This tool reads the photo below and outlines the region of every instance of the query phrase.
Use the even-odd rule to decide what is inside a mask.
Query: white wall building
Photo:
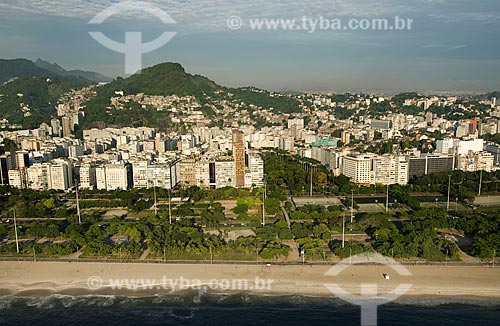
[[[115,163],[103,165],[96,168],[96,177],[97,189],[110,191],[119,189],[126,190],[132,186],[132,170],[131,165],[127,164],[123,162],[118,162],[120,163]]]
[[[73,166],[70,161],[60,160],[52,160],[49,165],[49,174],[50,178],[49,185],[49,189],[62,190],[67,190],[73,186]]]
[[[348,156],[344,157],[343,164],[343,173],[346,177],[350,178],[351,182],[359,184],[370,184],[372,179],[371,174],[371,168],[372,158],[368,156],[358,155],[356,156]]]
[[[69,189],[73,186],[73,182],[72,163],[64,160],[54,160],[46,163],[36,163],[27,169],[27,187],[34,190],[47,190],[52,189],[65,191]]]
[[[492,172],[494,165],[494,157],[492,153],[486,152],[480,152],[476,153],[471,153],[468,155],[459,155],[457,160],[458,168],[463,171],[470,172],[483,171]]]
[[[348,156],[344,157],[343,166],[343,174],[351,179],[351,182],[359,184],[385,184],[383,185],[399,184],[404,185],[408,183],[408,163],[404,156],[393,156],[391,155],[379,156],[371,154],[366,155]]]
[[[250,154],[248,158],[248,168],[246,172],[245,185],[246,188],[256,187],[260,187],[264,185],[263,178],[264,180],[264,162],[260,156],[256,155],[252,155]]]
[[[458,144],[459,140],[457,139],[451,138],[447,138],[442,140],[437,140],[436,145],[436,151],[437,153],[448,154],[453,154],[454,149]]]
[[[95,164],[91,163],[82,163],[79,168],[79,188],[86,189],[93,189],[97,186],[96,177],[96,168]]]
[[[459,155],[464,155],[469,154],[469,152],[477,153],[478,152],[482,152],[484,149],[484,140],[482,139],[473,139],[475,140],[464,141],[460,141],[457,146],[457,152],[455,152]]]

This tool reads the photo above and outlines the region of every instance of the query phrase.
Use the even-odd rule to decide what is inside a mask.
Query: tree
[[[265,244],[261,250],[259,255],[263,258],[266,259],[274,259],[279,257],[280,256],[284,256],[284,257],[288,256],[291,250],[291,248],[285,245],[277,243],[273,241],[270,241]]]
[[[55,208],[57,204],[56,200],[53,197],[44,201],[44,206],[48,208],[49,209],[53,209]]]
[[[239,204],[234,208],[231,210],[236,214],[240,214],[247,213],[248,211],[248,205],[246,204]]]
[[[255,230],[257,237],[260,239],[269,241],[270,240],[274,240],[276,236],[276,229],[272,226],[260,226],[262,227],[257,227]]]
[[[265,207],[266,213],[272,215],[276,215],[278,212],[280,203],[278,199],[267,197],[265,200]]]
[[[307,237],[312,234],[312,230],[307,226],[305,224],[299,223],[295,223],[291,225],[291,230],[293,235],[297,238],[303,238]]]
[[[85,236],[88,242],[102,242],[107,235],[107,234],[99,225],[95,224],[88,229],[88,230],[85,234]]]
[[[323,172],[319,172],[317,175],[317,181],[319,185],[323,185],[327,183],[327,174]]]
[[[347,258],[350,256],[360,254],[366,252],[365,248],[361,245],[355,242],[345,242],[345,246],[346,247],[342,248],[342,241],[337,240],[333,240],[329,242],[329,247],[333,253],[343,259]]]

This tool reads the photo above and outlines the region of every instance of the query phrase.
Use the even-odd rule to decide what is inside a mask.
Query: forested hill
[[[206,77],[187,73],[180,64],[168,62],[144,69],[140,72],[127,78],[119,78],[104,86],[97,88],[97,96],[86,103],[86,118],[83,123],[84,128],[102,126],[146,125],[156,127],[162,124],[166,118],[154,110],[131,106],[129,110],[112,113],[104,109],[110,107],[110,98],[116,96],[115,92],[119,91],[127,95],[133,95],[141,93],[147,95],[168,96],[172,95],[183,96],[193,96],[203,105],[218,100],[238,101],[266,109],[272,109],[277,113],[300,112],[299,103],[296,99],[284,96],[279,97],[267,91],[249,87],[245,88],[228,88],[220,85]]]
[[[36,128],[43,122],[49,123],[51,118],[56,116],[55,107],[60,96],[72,89],[80,89],[90,84],[85,80],[78,80],[68,81],[60,80],[55,77],[48,79],[45,77],[26,77],[13,80],[0,86],[0,119],[8,119],[11,124],[21,124],[26,128]],[[23,110],[23,106],[29,108],[29,111]]]

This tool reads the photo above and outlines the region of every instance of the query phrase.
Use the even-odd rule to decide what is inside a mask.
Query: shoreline
[[[41,262],[0,262],[0,296],[16,296],[20,297],[57,295],[80,296],[92,295],[134,297],[149,297],[159,295],[180,295],[192,293],[223,294],[231,295],[245,293],[253,295],[278,296],[298,295],[325,298],[337,297],[326,285],[337,284],[344,290],[355,295],[360,293],[362,284],[375,284],[381,296],[385,296],[402,284],[411,284],[411,288],[400,297],[401,300],[440,299],[453,300],[500,302],[500,269],[491,267],[421,266],[406,266],[412,276],[401,276],[389,266],[352,266],[335,276],[324,276],[331,266],[290,266],[210,265],[190,264],[182,265],[128,264]],[[132,289],[113,287],[112,282],[117,280],[148,281],[146,286],[139,286]],[[92,287],[88,279],[96,279],[103,281],[98,287]],[[225,288],[212,288],[213,281],[219,282]],[[235,285],[247,285],[246,288],[234,288]],[[390,280],[384,279],[383,274],[390,274]]]

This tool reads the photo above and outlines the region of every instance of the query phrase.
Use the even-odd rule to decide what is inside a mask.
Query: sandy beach
[[[361,284],[373,284],[377,286],[379,295],[389,293],[402,284],[411,284],[411,288],[405,293],[403,297],[414,297],[475,298],[500,301],[500,268],[484,267],[457,267],[431,266],[407,267],[412,276],[401,276],[389,266],[350,266],[335,276],[324,276],[331,266],[284,266],[220,265],[130,264],[47,262],[0,262],[0,295],[100,294],[115,295],[149,295],[159,293],[181,292],[190,287],[195,289],[199,286],[209,286],[208,291],[216,293],[245,292],[274,295],[297,294],[317,296],[335,296],[326,284],[336,284],[348,293],[360,294]],[[124,282],[120,290],[116,287],[117,281]],[[139,286],[131,288],[129,282],[136,284],[139,280]],[[385,279],[383,274],[389,274],[391,279]],[[141,282],[148,282],[145,287]],[[241,288],[244,284],[249,288]]]

